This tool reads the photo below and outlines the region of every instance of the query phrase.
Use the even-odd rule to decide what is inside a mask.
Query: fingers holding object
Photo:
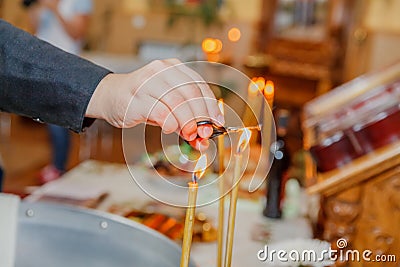
[[[184,139],[188,141],[193,141],[196,137],[207,138],[212,134],[212,128],[209,126],[203,126],[197,127],[196,121],[205,120],[211,120],[218,124],[223,124],[223,118],[220,112],[215,98],[213,93],[209,87],[201,77],[200,75],[177,60],[171,59],[172,60],[155,61],[150,64],[147,71],[154,74],[145,82],[145,88],[140,89],[148,95],[164,104],[168,108],[175,118],[179,125],[178,130]]]
[[[181,95],[187,102],[186,104],[190,107],[193,117],[196,121],[207,120],[211,120],[219,124],[223,124],[223,117],[219,109],[213,93],[209,87],[200,75],[175,59],[166,60],[166,64],[171,64],[168,75],[165,76],[169,85]],[[208,138],[212,133],[212,129],[209,125],[204,127],[198,127],[198,135],[203,138]]]

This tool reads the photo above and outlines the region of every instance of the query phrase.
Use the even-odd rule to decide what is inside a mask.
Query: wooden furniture
[[[336,249],[338,240],[344,238],[348,244],[343,250],[356,250],[360,251],[371,250],[374,255],[395,255],[398,260],[400,256],[400,203],[400,143],[396,143],[353,162],[340,170],[336,170],[318,177],[321,182],[307,188],[310,194],[318,193],[322,194],[319,224],[321,232],[319,237],[332,243],[333,248]],[[349,261],[347,262],[338,262],[336,266],[369,266],[377,263]],[[385,262],[378,266],[400,266],[395,262]]]
[[[338,240],[344,239],[347,243],[342,251],[358,250],[361,256],[363,251],[372,250],[371,260],[377,255],[395,255],[397,262],[380,262],[378,266],[399,266],[400,248],[400,139],[391,143],[380,147],[357,157],[339,167],[322,173],[317,171],[317,166],[309,154],[307,160],[307,172],[308,194],[321,194],[321,208],[317,226],[317,233],[318,237],[331,242],[333,249],[337,249]],[[308,150],[321,140],[321,125],[330,122],[340,110],[346,110],[350,103],[358,103],[357,99],[365,99],[364,96],[375,90],[400,79],[400,63],[373,74],[359,78],[325,95],[310,102],[306,105],[303,123],[304,133],[304,147]],[[367,262],[361,259],[360,261],[337,261],[335,266],[377,266],[375,262]],[[356,129],[355,125],[347,125],[345,116],[336,126],[336,130],[342,129]],[[359,118],[355,118],[356,123],[360,122]],[[362,120],[369,117],[361,116]],[[368,103],[373,102],[369,98]],[[380,134],[385,135],[384,130]],[[371,117],[374,114],[372,109]],[[344,130],[344,135],[348,134]],[[365,146],[360,148],[365,150]]]
[[[261,10],[258,38],[254,41],[258,53],[265,53],[269,55],[269,72],[272,74],[317,81],[316,95],[320,95],[328,91],[334,86],[342,81],[342,71],[344,62],[349,31],[353,23],[353,15],[357,9],[354,1],[333,0],[329,1],[316,1],[312,0],[300,1],[264,0]]]

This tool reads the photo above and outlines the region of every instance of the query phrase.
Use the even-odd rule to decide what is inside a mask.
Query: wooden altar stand
[[[336,249],[337,241],[343,238],[347,241],[346,249],[357,250],[361,253],[366,250],[371,250],[374,255],[395,255],[398,262],[383,262],[378,265],[391,267],[400,266],[400,162],[400,141],[357,159],[340,169],[317,175],[317,182],[313,185],[309,186],[307,190],[308,194],[321,194],[321,207],[319,219],[320,238],[331,242],[334,249]],[[336,266],[378,266],[376,262],[366,262],[360,259],[360,262],[354,261],[338,262]]]
[[[360,260],[337,261],[335,266],[373,266],[396,267],[400,266],[400,139],[397,131],[397,137],[387,144],[368,151],[366,147],[360,146],[360,150],[364,153],[329,170],[317,171],[317,164],[309,153],[306,157],[306,175],[307,193],[312,194],[317,194],[321,196],[319,216],[316,228],[317,237],[331,242],[333,249],[342,248],[343,252],[355,250],[360,254]],[[306,104],[304,110],[303,130],[304,136],[304,148],[309,151],[314,146],[319,145],[323,146],[324,137],[321,133],[322,124],[331,123],[336,114],[346,109],[356,111],[355,107],[360,103],[365,104],[378,98],[366,98],[373,90],[384,88],[398,82],[400,78],[400,62],[377,73],[362,76]],[[357,126],[347,123],[345,115],[342,119],[336,119],[332,132],[340,132],[350,140],[356,136],[347,133],[352,131],[356,134]],[[360,112],[360,118],[356,117],[352,120],[357,124],[380,113],[374,114],[374,109],[384,105],[393,98],[395,102],[394,106],[398,107],[398,93],[393,97],[385,98],[373,108],[367,117]],[[321,149],[321,155],[324,163],[336,157]],[[362,253],[367,250],[371,251],[370,262],[362,259]],[[377,255],[391,256],[386,262],[378,262]],[[378,137],[386,134],[388,130],[378,128]],[[336,152],[340,149],[345,150],[351,145],[346,145],[330,151]],[[389,125],[399,125],[397,119]],[[347,155],[339,152],[339,156]],[[338,240],[345,241],[339,244]],[[364,101],[359,103],[357,99]]]

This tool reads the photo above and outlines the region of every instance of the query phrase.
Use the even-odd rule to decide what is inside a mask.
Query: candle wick
[[[193,183],[197,183],[198,179],[195,173],[193,173],[192,177],[192,181]]]

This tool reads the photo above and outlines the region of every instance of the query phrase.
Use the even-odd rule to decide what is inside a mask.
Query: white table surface
[[[101,203],[98,209],[105,211],[113,204],[128,202],[137,203],[138,206],[152,200],[149,196],[142,191],[136,184],[132,178],[126,165],[89,160],[82,163],[64,175],[63,178],[47,184],[35,191],[30,198],[31,200],[44,193],[51,192],[69,192],[77,197],[81,194],[94,195],[100,192],[108,192],[109,196]],[[311,227],[307,219],[303,218],[299,218],[288,220],[269,220],[261,215],[262,207],[262,203],[243,199],[238,199],[237,216],[235,232],[235,239],[232,266],[266,266],[266,263],[260,262],[257,258],[257,252],[264,247],[264,243],[252,240],[251,235],[252,230],[259,224],[267,225],[270,230],[270,242],[290,240],[298,238],[303,238],[307,239],[312,238],[312,232]],[[215,266],[216,258],[216,242],[212,243],[194,243],[192,247],[192,252],[191,256],[198,266],[205,267]],[[217,221],[218,204],[213,204],[197,209],[197,211],[205,212],[213,222]],[[226,201],[227,206],[225,210],[228,211],[228,201]],[[217,187],[214,192],[217,193]]]

